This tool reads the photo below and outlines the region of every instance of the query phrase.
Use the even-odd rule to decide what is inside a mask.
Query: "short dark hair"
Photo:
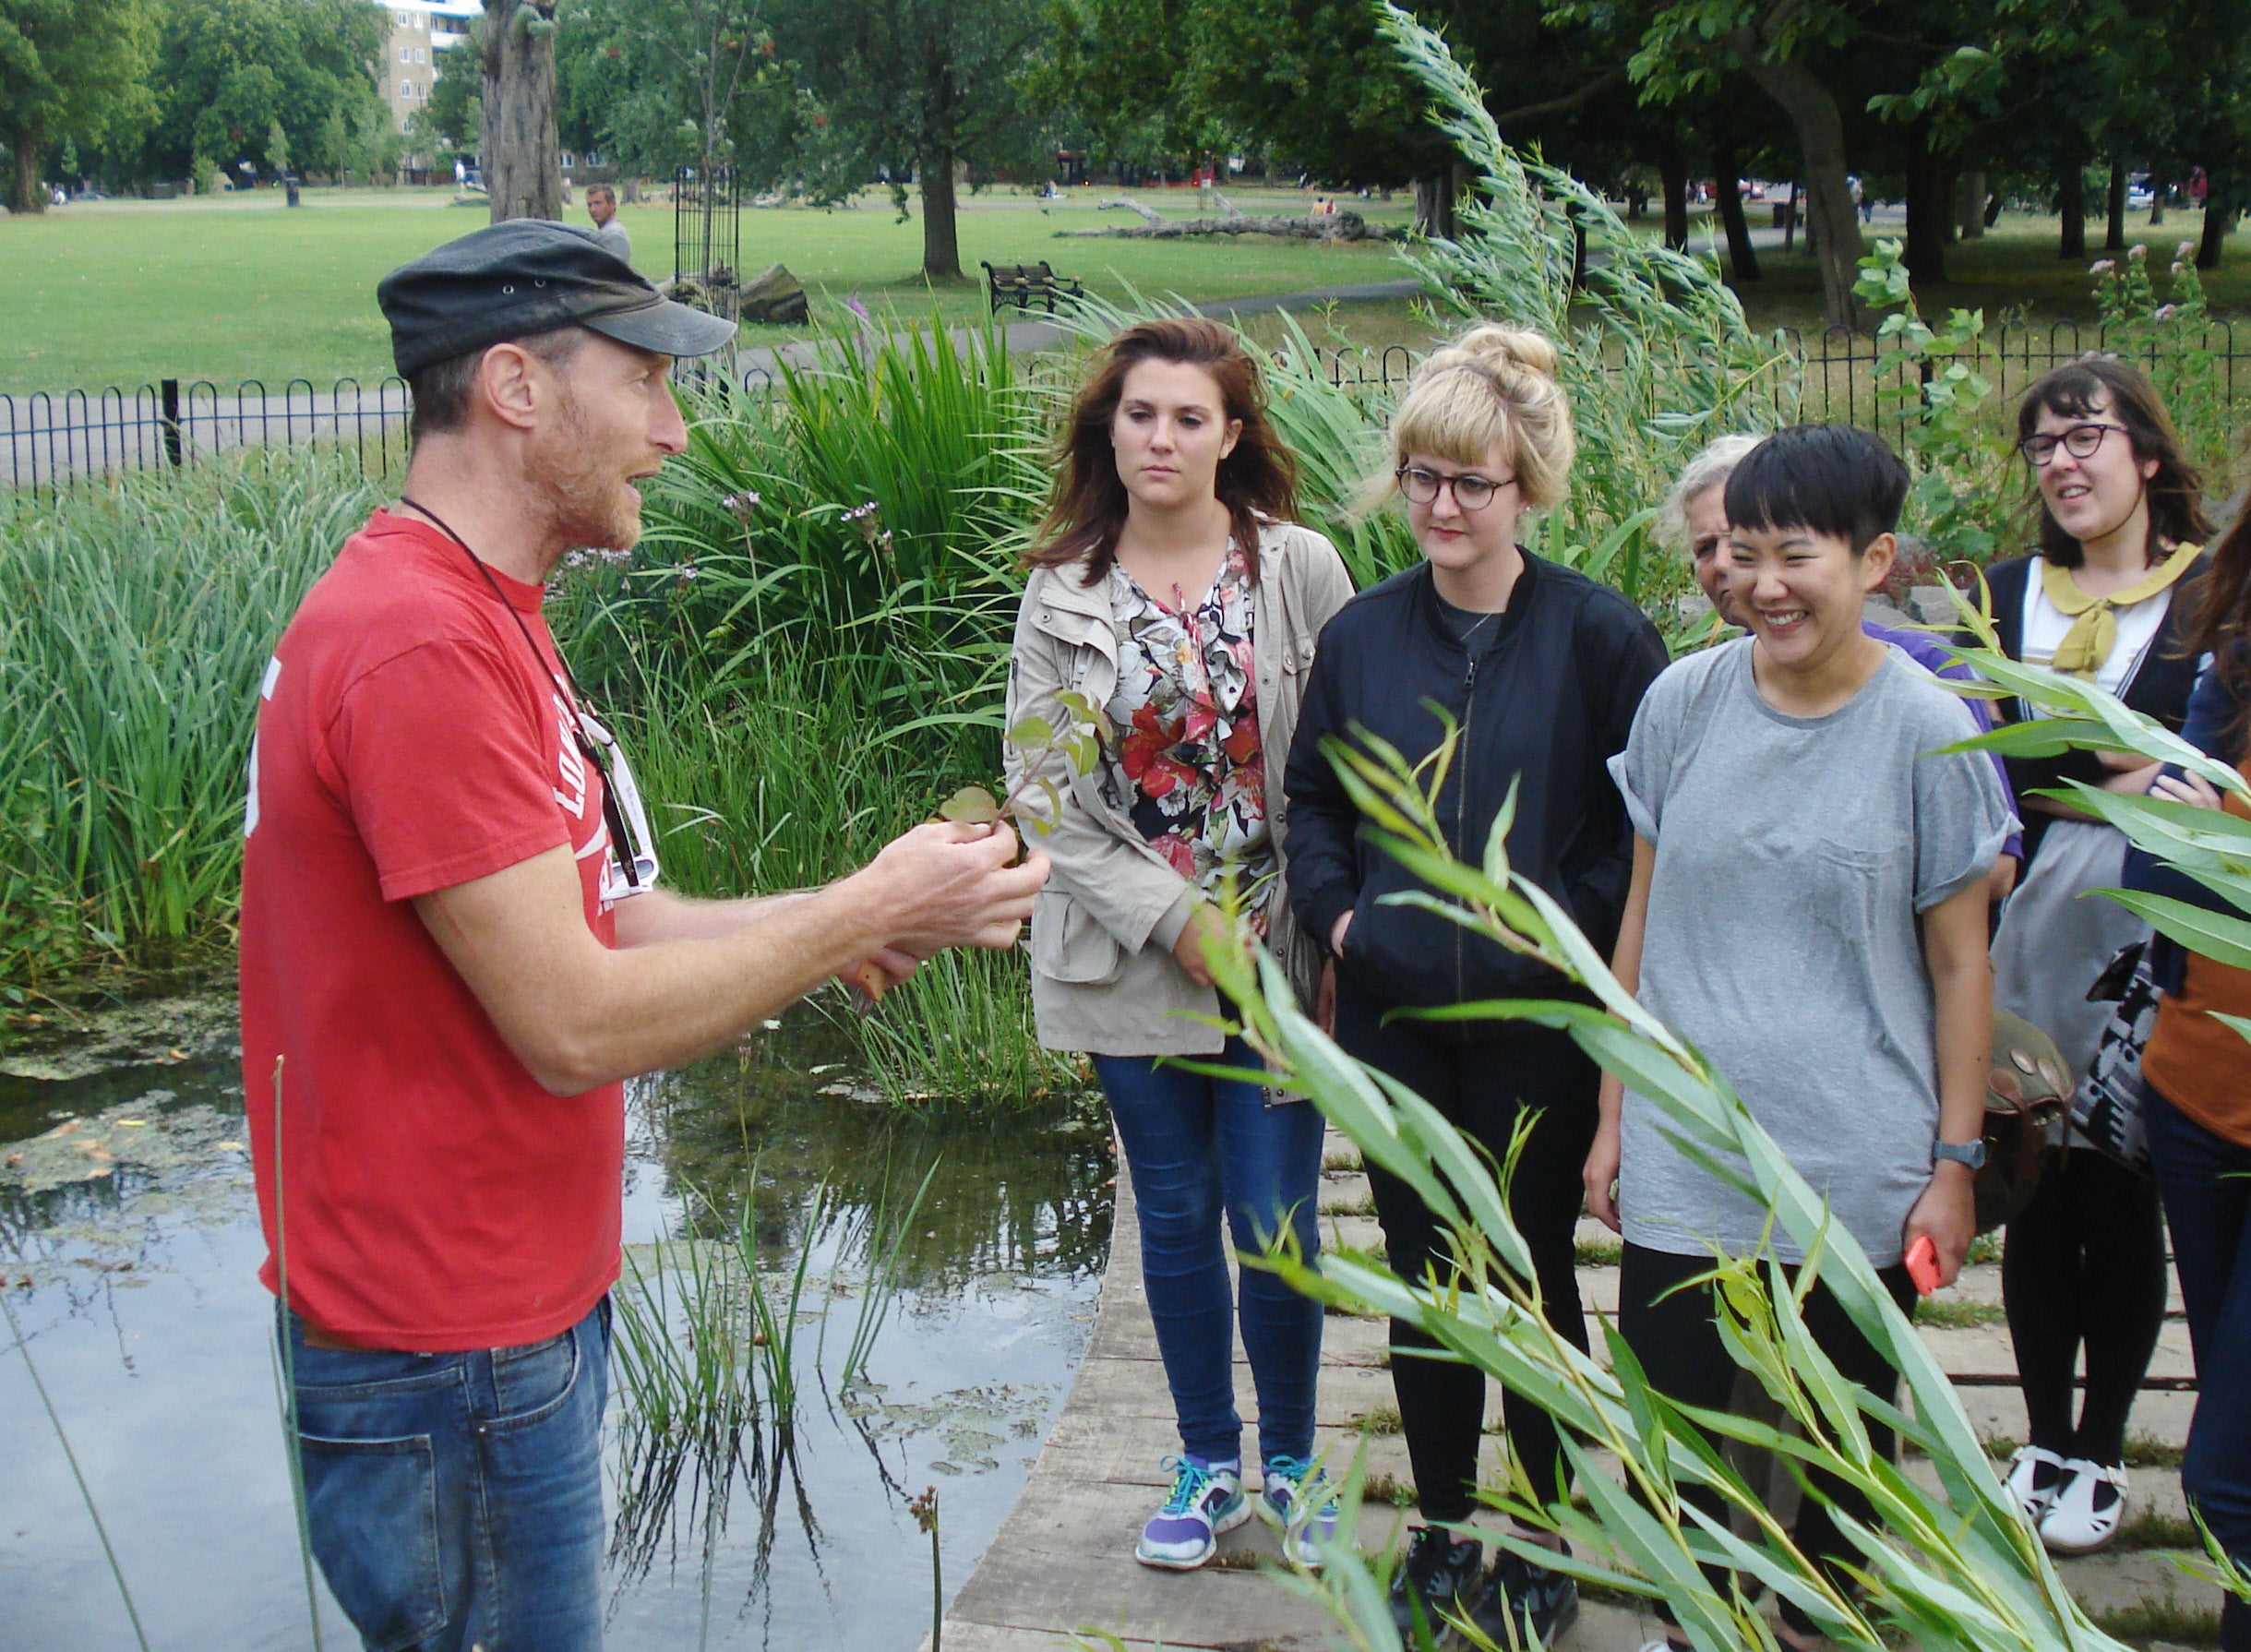
[[[1811,425],[1787,428],[1766,438],[1744,456],[1729,476],[1724,497],[1729,522],[1736,529],[1772,530],[1795,527],[1846,540],[1855,557],[1864,553],[1876,537],[1896,528],[1910,481],[1905,465],[1886,442],[1871,433],[1848,425]]]
[[[606,183],[596,181],[586,186],[585,193],[589,198],[597,193],[615,202],[617,198],[616,192],[613,186]]]
[[[410,399],[409,448],[427,436],[459,429],[467,416],[470,394],[478,369],[489,345],[437,362],[418,371],[408,381]],[[557,370],[564,367],[585,341],[589,329],[574,325],[509,340]]]
[[[2091,419],[2097,401],[2107,401],[2109,413],[2125,430],[2137,461],[2156,461],[2157,470],[2145,485],[2150,530],[2146,560],[2154,567],[2166,547],[2209,542],[2215,531],[2203,507],[2201,480],[2158,392],[2138,366],[2114,356],[2091,353],[2055,367],[2026,388],[2017,418],[2019,442],[2033,434],[2041,411],[2067,419]],[[2053,518],[2035,475],[2029,475],[2026,510],[2046,561],[2074,569],[2083,561],[2083,547]]]

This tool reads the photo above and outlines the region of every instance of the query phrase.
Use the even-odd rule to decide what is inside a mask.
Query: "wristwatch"
[[[1982,1137],[1965,1144],[1949,1143],[1942,1141],[1934,1143],[1933,1148],[1934,1162],[1943,1159],[1963,1164],[1974,1172],[1982,1168],[1987,1161],[1987,1143]]]

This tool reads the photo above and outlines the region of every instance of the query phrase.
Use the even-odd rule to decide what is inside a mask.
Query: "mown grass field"
[[[0,392],[138,385],[168,377],[222,381],[378,376],[390,370],[387,336],[373,293],[387,269],[486,221],[484,209],[452,207],[450,190],[306,190],[304,209],[287,212],[278,192],[174,202],[78,203],[37,217],[0,219]],[[1135,223],[1131,214],[1096,205],[1119,190],[1094,187],[1053,207],[1010,188],[963,199],[960,252],[972,281],[932,291],[919,277],[922,221],[900,222],[886,197],[868,193],[846,209],[744,209],[740,232],[744,270],[784,262],[821,305],[856,298],[869,308],[970,319],[985,312],[979,259],[1000,264],[1046,259],[1096,291],[1120,297],[1128,285],[1204,300],[1398,279],[1393,248],[1382,243],[1327,245],[1263,236],[1192,241],[1056,240],[1056,230]],[[673,209],[662,204],[623,209],[640,269],[660,281],[672,269]],[[1300,211],[1304,201],[1295,191],[1231,193],[1245,212]],[[1131,191],[1170,216],[1194,215],[1192,190]],[[1410,209],[1406,197],[1360,204],[1371,219],[1404,223]],[[759,329],[761,337],[787,338],[804,329]]]

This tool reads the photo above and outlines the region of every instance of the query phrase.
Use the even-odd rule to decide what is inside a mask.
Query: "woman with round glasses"
[[[2184,642],[2195,603],[2184,599],[2212,529],[2201,507],[2199,480],[2157,394],[2141,371],[2116,358],[2089,356],[2054,369],[2027,389],[2018,420],[2039,550],[1988,569],[1995,629],[2008,656],[2089,680],[2175,731],[2182,726],[2197,666]],[[2158,1195],[2152,1183],[2076,1139],[2006,1232],[2003,1292],[2028,1411],[2028,1443],[2012,1463],[2007,1484],[2052,1550],[2089,1553],[2110,1543],[2124,1514],[2124,1446],[2129,1413],[2157,1341],[2166,1303],[2166,1261]],[[2148,925],[2092,891],[2119,885],[2127,843],[2117,830],[2039,793],[2074,780],[2122,793],[2144,792],[2156,772],[2136,758],[2073,751],[2058,758],[2010,759],[2006,767],[2025,820],[2025,871],[1994,936],[1995,1003],[2050,1033],[2077,1083],[2083,1079],[2113,1005],[2087,1000],[2089,988],[2119,949],[2147,936]],[[2087,1381],[2076,1419],[2072,1398],[2083,1348]],[[2019,701],[1998,703],[2011,721],[2035,713]]]
[[[1552,1323],[1586,1346],[1573,1260],[1582,1165],[1596,1126],[1598,1071],[1565,1034],[1520,1022],[1386,1020],[1392,1011],[1566,993],[1557,975],[1423,908],[1385,898],[1429,888],[1362,837],[1362,820],[1330,763],[1328,745],[1373,736],[1419,762],[1455,729],[1459,743],[1436,803],[1453,854],[1479,864],[1498,813],[1515,799],[1506,842],[1512,866],[1556,896],[1606,953],[1615,936],[1631,869],[1631,832],[1606,760],[1624,748],[1643,692],[1667,662],[1650,622],[1622,596],[1520,546],[1527,514],[1562,500],[1575,443],[1553,345],[1538,334],[1482,325],[1429,357],[1416,373],[1392,423],[1390,462],[1370,486],[1371,503],[1398,493],[1425,561],[1354,598],[1323,631],[1286,776],[1287,881],[1301,925],[1329,948],[1322,1005],[1343,1048],[1417,1091],[1502,1163],[1521,1119],[1537,1113],[1510,1191]],[[1547,1645],[1577,1604],[1568,1577],[1504,1554],[1487,1575],[1479,1543],[1456,1533],[1474,1508],[1485,1397],[1483,1376],[1466,1364],[1398,1355],[1391,1370],[1425,1523],[1395,1581],[1392,1610],[1404,1631],[1465,1610],[1500,1646],[1532,1630]],[[1371,1166],[1369,1170],[1392,1268],[1409,1280],[1449,1272],[1449,1251],[1433,1218],[1408,1186]],[[1513,1394],[1503,1397],[1511,1445],[1543,1501],[1569,1495],[1554,1425],[1537,1407]],[[1430,1347],[1411,1326],[1394,1322],[1395,1346]]]

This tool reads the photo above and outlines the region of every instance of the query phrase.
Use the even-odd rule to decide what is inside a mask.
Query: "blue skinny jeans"
[[[2144,1115],[2153,1166],[2170,1229],[2200,1389],[2181,1469],[2184,1488],[2223,1548],[2241,1564],[2251,1564],[2251,1148],[2205,1129],[2144,1082]],[[2251,1604],[2230,1597],[2223,1606],[2221,1642],[2225,1652],[2251,1652]]]
[[[1268,1106],[1259,1084],[1207,1077],[1143,1057],[1096,1057],[1093,1061],[1121,1139],[1139,1213],[1145,1291],[1186,1455],[1209,1463],[1239,1457],[1242,1424],[1235,1401],[1232,1364],[1237,1306],[1231,1298],[1222,1214],[1238,1251],[1257,1254],[1287,1226],[1310,1263],[1320,1251],[1317,1204],[1324,1120],[1304,1101]],[[1321,1307],[1264,1269],[1239,1269],[1239,1319],[1256,1393],[1261,1460],[1311,1457],[1323,1318]],[[1236,1039],[1213,1063],[1254,1069],[1259,1058]]]
[[[371,1652],[599,1651],[602,1642],[601,1569],[605,1539],[600,1439],[611,1340],[606,1299],[569,1331],[527,1347],[445,1354],[322,1349],[307,1346],[293,1312],[280,1328],[291,1338],[310,1545],[331,1591]]]

